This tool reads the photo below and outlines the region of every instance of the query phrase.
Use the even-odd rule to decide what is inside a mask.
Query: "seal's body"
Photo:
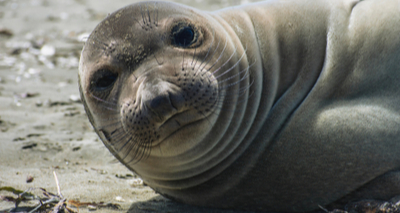
[[[333,203],[364,199],[388,199],[400,194],[400,0],[379,1],[331,0],[278,0],[236,7],[210,13],[167,2],[148,2],[131,5],[116,11],[99,24],[90,36],[82,52],[79,75],[81,94],[89,119],[106,146],[122,163],[142,177],[147,184],[163,195],[190,204],[223,208],[287,212],[310,211]]]

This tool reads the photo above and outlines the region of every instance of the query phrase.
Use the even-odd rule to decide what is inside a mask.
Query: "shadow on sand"
[[[193,206],[172,201],[168,199],[161,196],[158,196],[146,201],[133,203],[127,213],[148,213],[152,212],[163,213],[189,213],[187,212],[194,213],[254,213],[256,212],[240,211],[226,210],[216,209],[201,207]]]

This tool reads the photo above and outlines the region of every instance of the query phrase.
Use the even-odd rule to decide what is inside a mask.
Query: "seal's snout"
[[[169,97],[169,95],[163,94],[164,95],[159,95],[147,102],[147,105],[150,109],[158,114],[164,114],[164,112],[175,110],[176,110],[173,106]]]
[[[149,110],[157,116],[162,120],[169,118],[172,115],[177,112],[177,110],[173,105],[169,96],[169,93],[165,92],[161,92],[163,93],[158,93],[152,94],[143,99],[143,102]]]
[[[145,82],[144,85],[139,92],[141,99],[142,103],[153,116],[155,116],[158,122],[163,122],[178,112],[180,107],[179,98],[176,98],[174,94],[174,85],[164,81],[158,80],[157,82],[151,81],[153,82]]]

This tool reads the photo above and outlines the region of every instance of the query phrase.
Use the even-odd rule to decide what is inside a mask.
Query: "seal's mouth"
[[[154,143],[152,143],[151,147],[156,147],[162,143],[169,140],[169,139],[173,138],[178,135],[176,134],[182,134],[180,133],[185,132],[181,130],[186,130],[189,128],[197,125],[205,119],[207,119],[208,118],[203,116],[193,120],[188,121],[189,114],[191,110],[187,110],[176,114],[171,117],[158,127],[157,131],[164,134],[160,134],[166,136],[162,138],[161,138]]]
[[[182,124],[176,119],[178,118],[189,111],[191,110],[185,110],[185,111],[178,113],[174,115],[168,119],[158,127],[158,130],[164,128],[168,125],[170,125],[171,122],[175,121],[178,126],[182,126]]]

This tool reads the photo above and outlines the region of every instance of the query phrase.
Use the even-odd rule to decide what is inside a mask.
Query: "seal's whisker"
[[[100,116],[99,116],[98,120],[105,122],[107,121],[112,122],[113,122],[120,119],[119,115],[118,117],[110,118],[104,118]],[[103,114],[109,115],[109,113],[105,113]],[[116,112],[115,114],[117,114]],[[100,115],[102,115],[101,113]]]
[[[145,27],[142,23],[139,23],[141,22],[137,19],[133,17],[132,19],[137,22],[142,29]]]
[[[220,70],[221,70],[221,68],[225,66],[233,57],[236,53],[237,49],[237,46],[234,51],[224,64],[223,64],[218,68],[211,73],[212,74],[214,74]],[[212,68],[211,66],[210,69],[208,69],[209,72]]]
[[[119,147],[117,151],[120,153],[125,147],[126,145],[130,144],[130,143],[135,145],[137,143],[132,143],[133,136],[132,136],[128,134],[125,135],[128,136],[129,136],[127,140],[125,141],[121,147]],[[125,157],[122,157],[122,159],[125,159],[126,155]],[[118,141],[123,141],[121,140],[120,140]],[[129,152],[128,153],[129,155]]]
[[[185,52],[182,52],[182,58],[183,56],[182,63],[182,71],[184,71],[184,67],[185,59],[184,54],[185,56]]]
[[[193,64],[195,60],[196,53],[197,49],[197,47],[196,47],[194,52],[191,64],[192,69],[194,69],[195,66],[197,62],[197,59],[195,64],[193,67]]]
[[[129,156],[131,156],[131,159],[128,161],[125,162],[128,164],[135,164],[141,161],[143,154],[139,155],[138,153],[143,153],[144,151],[145,150],[141,151],[139,145],[138,147],[137,143],[133,143],[133,145],[126,148],[128,150],[123,158],[124,160]]]
[[[246,94],[246,93],[249,89],[250,87],[248,87],[250,86],[244,87],[239,90],[236,94],[227,94],[220,97],[224,99],[219,99],[224,101],[228,100],[232,100],[237,98],[241,98],[242,96]],[[232,103],[231,101],[230,103]]]
[[[249,85],[240,89],[238,92],[234,94],[229,94],[231,93],[221,96],[219,96],[213,107],[216,109],[220,109],[227,110],[225,106],[224,108],[224,104],[233,105],[231,104],[237,105],[245,102],[252,97],[253,93],[252,91],[250,94],[248,93],[249,89],[253,83],[255,81],[251,81],[253,82]],[[236,109],[232,111],[236,111],[238,109]],[[229,101],[229,100],[233,100],[234,101]]]
[[[215,65],[222,57],[224,52],[225,52],[227,45],[228,40],[226,36],[225,40],[225,44],[224,47],[221,52],[220,55],[214,63],[208,70],[212,69],[213,65],[214,67]],[[217,48],[215,48],[214,54],[210,58],[204,66],[203,69],[210,63],[211,59],[213,59],[216,52],[217,52],[219,46],[218,44]],[[222,38],[218,39],[221,40],[222,40]]]
[[[109,140],[110,138],[110,144],[114,146],[115,146],[122,140],[120,139],[127,138],[125,137],[129,134],[127,134],[122,127],[117,128],[119,129],[123,129],[120,131],[116,132],[118,130],[113,131],[115,132],[112,136],[110,136]],[[115,141],[116,141],[116,143],[112,142]],[[115,134],[116,133],[118,134]]]
[[[245,87],[241,89],[240,90],[238,93],[237,100],[234,101],[234,103],[241,103],[243,101],[247,101],[253,94],[253,92],[249,93],[248,93],[250,90],[250,86],[246,87]],[[230,96],[226,96],[225,100],[229,100],[227,101],[224,101],[228,104],[232,104],[233,101],[228,101],[234,99],[236,97]],[[246,95],[247,94],[249,95]]]
[[[195,73],[194,75],[195,77],[197,73],[200,69],[203,63],[204,63],[208,56],[211,50],[214,43],[215,38],[214,34],[215,34],[214,28],[213,30],[213,34],[211,43],[209,47],[206,55],[198,67],[198,68]],[[218,49],[220,41],[220,39],[214,52],[215,55],[216,49]]]
[[[132,156],[131,160],[126,162],[129,164],[135,164],[143,160],[144,159],[148,158],[149,155],[150,157],[151,151],[151,141],[150,143],[146,142],[141,142],[140,144],[139,142],[138,148],[135,149],[135,153]],[[134,147],[131,147],[133,148],[129,150],[128,154],[130,157],[131,151]],[[137,154],[140,149],[140,155]],[[144,144],[144,148],[143,146]],[[137,157],[138,156],[140,157]]]
[[[248,67],[241,71],[236,74],[222,80],[223,81],[218,81],[219,86],[220,85],[225,82],[230,80],[231,79],[232,79],[243,73],[248,73],[250,68],[256,63],[254,61],[254,63],[248,66]],[[215,77],[215,79],[217,79],[222,76],[218,76],[220,77]],[[211,81],[215,81],[214,79]]]
[[[146,4],[148,17],[148,24],[150,27],[151,29],[151,24],[152,22],[151,21],[149,8],[149,4]]]
[[[109,134],[112,136],[119,130],[117,129],[113,131]]]
[[[121,126],[119,126],[114,130],[112,135],[108,134],[107,135],[107,131],[101,130],[108,141],[110,145],[114,146],[114,147],[121,141],[119,140],[123,138],[127,135]],[[118,132],[118,134],[114,134],[117,132]]]
[[[130,137],[130,133],[129,135],[124,129],[123,131],[121,131],[117,134],[112,137],[110,137],[110,144],[117,148],[117,145],[124,141],[123,139],[128,138],[126,137]],[[122,127],[119,128],[123,129]]]
[[[145,17],[144,16],[142,7],[140,4],[140,10],[142,18],[143,24],[144,25],[146,25]]]
[[[118,140],[116,141],[120,141],[122,139],[127,137],[131,135],[129,132],[128,132],[123,128],[121,122],[120,124],[120,128],[117,130],[121,130],[117,132],[118,131],[113,131],[115,132],[114,134],[116,135],[113,135],[114,138]],[[116,133],[118,134],[115,134]]]
[[[247,49],[246,49],[244,53],[242,55],[240,59],[230,68],[225,71],[221,74],[215,77],[215,79],[217,79],[223,76],[234,69],[235,67],[239,66],[240,61],[242,60],[246,53]],[[215,70],[214,74],[216,72]]]
[[[117,104],[110,102],[104,100],[90,93],[89,93],[91,97],[92,97],[98,101],[99,101],[106,104],[106,106],[105,106],[102,104],[99,106],[114,113],[117,114],[119,113],[119,110],[117,108]]]
[[[236,85],[241,82],[245,80],[247,76],[249,76],[247,72],[241,79],[235,82],[225,85],[225,86],[217,89],[221,90],[219,91],[227,89],[228,88]]]
[[[209,120],[208,116],[206,116],[203,112],[198,110],[197,112],[202,115],[206,120],[207,118],[207,122],[212,126],[213,125],[211,121]]]
[[[235,104],[238,102],[237,99],[239,99],[246,94],[248,93],[246,92],[250,89],[254,82],[254,80],[253,78],[250,84],[248,85],[239,89],[237,93],[231,94],[233,93],[226,93],[222,95],[219,95],[218,98],[217,102],[222,103],[220,104],[227,103]],[[247,74],[240,80],[243,80],[249,76],[249,74]],[[227,100],[234,100],[236,101],[231,102],[227,102]],[[223,91],[226,91],[223,89],[219,89],[220,93]],[[245,100],[249,99],[248,98],[244,99]]]
[[[91,97],[92,97],[98,101],[99,101],[108,105],[112,107],[117,107],[117,104],[112,102],[107,101],[101,98],[96,96],[92,93],[91,92],[89,93]]]
[[[250,67],[249,65],[247,68],[241,71],[234,75],[220,81],[218,81],[218,85],[223,85],[223,83],[237,77],[238,76],[245,72],[247,73]],[[213,79],[211,80],[212,82],[216,80],[217,79]]]
[[[155,11],[157,12],[154,12],[154,23],[157,28],[159,23],[158,17],[159,18],[158,8],[157,3],[158,2],[154,3]]]
[[[222,103],[227,101],[228,100],[234,100],[236,101],[241,97],[246,94],[247,91],[248,90],[243,88],[236,93],[232,94],[230,93],[222,95],[219,96],[217,102]],[[231,103],[233,102],[228,102]]]
[[[148,157],[151,151],[150,146],[151,148],[151,140],[150,142],[146,140],[136,140],[137,137],[131,135],[127,133],[125,136],[129,136],[128,138],[121,147],[120,146],[118,152],[122,154],[122,150],[126,151],[125,156],[121,157],[124,161],[128,156],[131,156],[131,160],[126,162],[130,164],[133,162],[137,163],[143,159]]]
[[[220,38],[218,42],[218,43],[216,48],[215,48],[213,53],[207,61],[203,66],[202,68],[200,65],[199,69],[200,71],[204,70],[204,69],[210,62],[214,57],[215,53],[216,54],[220,44],[221,40]],[[222,53],[223,53],[226,47],[227,43],[227,40],[225,43],[225,46],[217,60],[217,61],[222,57]]]
[[[116,113],[116,114],[120,112],[117,110],[117,109],[106,106],[100,106],[105,109]]]
[[[132,76],[135,77],[135,83],[138,79],[136,75],[135,74],[135,73],[132,72]]]
[[[117,125],[121,125],[121,123],[119,119],[118,120],[117,122],[116,122],[104,125],[101,126],[101,128],[105,129],[106,128],[113,127]]]
[[[226,37],[225,41],[225,45],[223,49],[220,54],[220,55],[214,63],[209,69],[206,70],[209,71],[217,64],[224,54],[223,54],[225,51],[227,46],[227,42],[228,40]],[[234,52],[232,55],[221,67],[225,65],[230,59],[231,58],[232,58],[236,51],[236,48]],[[205,65],[206,66],[208,63]]]
[[[221,109],[228,112],[235,112],[239,110],[241,109],[237,108],[230,110],[232,109],[227,109],[224,105],[224,104],[231,105],[238,105],[244,103],[246,103],[248,99],[250,99],[252,97],[253,93],[250,94],[244,98],[239,99],[235,101],[221,101],[217,102],[214,106],[214,112],[217,111],[221,110]],[[239,95],[241,96],[236,96],[239,98],[245,95],[246,93],[244,92]]]
[[[186,51],[183,51],[182,54],[183,55],[182,62],[182,71],[185,71],[185,73],[186,73],[189,66],[188,60],[189,60],[191,59],[187,59],[187,61],[185,61],[185,55]],[[195,56],[196,55],[194,55],[192,61],[191,65],[193,63]],[[185,38],[183,43],[187,43],[186,42]],[[185,64],[186,65],[186,72],[185,70]],[[194,54],[196,54],[196,50],[195,48],[195,52]],[[188,55],[190,54],[188,53],[187,53]]]

